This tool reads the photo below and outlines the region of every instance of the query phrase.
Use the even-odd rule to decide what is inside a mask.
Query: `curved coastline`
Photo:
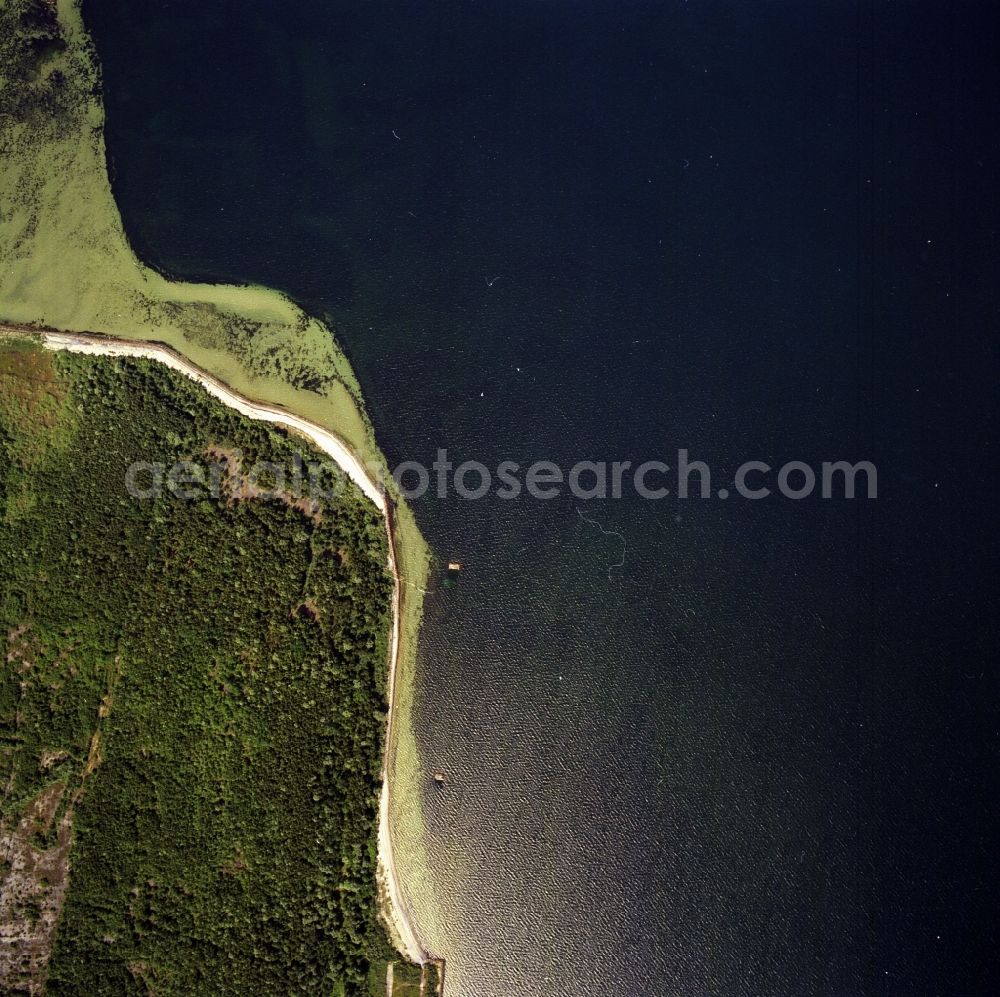
[[[87,333],[65,332],[28,326],[0,324],[0,335],[29,337],[40,340],[45,349],[92,355],[130,357],[155,360],[197,382],[215,398],[249,418],[281,425],[306,437],[336,463],[382,513],[388,540],[388,562],[393,578],[392,619],[389,647],[387,691],[388,705],[386,739],[383,754],[378,829],[378,882],[381,912],[394,944],[413,963],[424,964],[434,959],[420,942],[411,913],[403,899],[395,863],[390,828],[390,760],[393,754],[400,638],[402,583],[397,563],[396,540],[392,501],[377,478],[345,442],[325,428],[278,407],[255,402],[233,390],[221,380],[202,369],[165,344],[132,340]]]
[[[411,727],[416,646],[430,555],[410,510],[395,491],[364,406],[359,382],[330,330],[280,292],[257,285],[175,282],[138,260],[128,240],[111,187],[105,141],[101,73],[96,50],[83,19],[80,0],[14,0],[0,6],[1,90],[18,98],[0,119],[0,138],[9,153],[0,182],[0,333],[51,339],[49,349],[151,357],[196,380],[217,399],[253,418],[280,424],[309,438],[342,467],[386,518],[395,584],[388,683],[389,703],[379,816],[378,886],[381,906],[394,945],[409,957],[425,963],[434,960],[419,938],[435,943],[436,912],[433,907],[419,786],[420,763]],[[39,72],[33,75],[33,36],[20,15],[32,5],[46,8],[46,31],[60,40]],[[421,913],[420,937],[409,911]],[[406,886],[399,882],[397,866],[406,871]],[[390,778],[398,791],[390,799]]]

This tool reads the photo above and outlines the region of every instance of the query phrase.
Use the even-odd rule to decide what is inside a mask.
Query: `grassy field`
[[[253,400],[280,405],[337,433],[369,466],[384,467],[354,374],[329,330],[277,291],[261,288],[170,282],[137,260],[125,236],[107,174],[98,63],[75,0],[0,0],[0,142],[4,150],[4,168],[0,175],[0,321],[163,341]],[[394,730],[396,743],[390,755],[397,860],[423,916],[433,916],[420,807],[421,766],[411,723],[416,644],[429,565],[429,554],[409,509],[401,502],[396,515],[398,568],[405,579]]]

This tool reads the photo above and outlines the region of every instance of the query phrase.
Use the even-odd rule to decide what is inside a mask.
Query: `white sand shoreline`
[[[168,346],[81,333],[69,333],[0,324],[0,333],[38,337],[46,349],[93,355],[135,357],[155,360],[196,381],[215,398],[249,418],[285,426],[309,438],[317,447],[330,456],[382,513],[388,536],[389,564],[394,580],[388,674],[388,716],[380,798],[378,834],[378,878],[381,912],[387,923],[394,943],[413,962],[424,964],[431,958],[420,942],[401,896],[395,867],[389,823],[389,760],[391,755],[400,629],[401,580],[397,568],[391,506],[379,482],[345,443],[323,427],[276,407],[253,402],[192,363]]]

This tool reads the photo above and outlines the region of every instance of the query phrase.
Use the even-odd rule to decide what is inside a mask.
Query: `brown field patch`
[[[221,468],[220,483],[229,501],[233,503],[258,499],[267,499],[279,501],[291,508],[297,509],[314,522],[319,523],[322,518],[322,506],[317,500],[300,495],[281,487],[263,486],[243,470],[240,454],[233,449],[219,445],[213,445],[206,448],[205,454]]]
[[[49,831],[66,789],[66,783],[57,782],[43,790],[27,806],[15,824],[0,823],[0,855],[4,857],[0,885],[0,990],[7,993],[41,994],[44,989],[48,962],[58,920],[67,891],[71,838],[72,808],[65,812],[58,825],[55,844],[47,848],[39,847],[40,841]]]
[[[54,430],[58,424],[66,393],[65,387],[55,369],[52,354],[33,344],[5,342],[0,344],[0,406],[10,415],[20,420],[27,420],[29,429]]]

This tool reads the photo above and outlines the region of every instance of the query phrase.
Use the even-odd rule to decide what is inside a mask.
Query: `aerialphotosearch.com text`
[[[393,481],[404,498],[415,501],[426,497],[477,500],[491,495],[504,501],[528,498],[545,501],[567,494],[579,500],[618,499],[631,495],[647,500],[736,497],[753,501],[774,497],[798,501],[813,496],[828,499],[878,498],[877,470],[872,462],[840,460],[811,463],[794,459],[775,467],[762,460],[746,460],[728,475],[715,475],[706,461],[691,458],[688,449],[679,449],[672,464],[659,459],[602,461],[580,460],[568,466],[548,459],[527,463],[506,459],[492,469],[478,460],[452,461],[444,448],[429,465],[413,460],[402,461],[392,472]],[[229,454],[224,468],[207,457],[204,461],[182,460],[173,463],[142,461],[129,466],[124,480],[129,494],[139,498],[156,497],[166,492],[180,498],[194,499],[225,494],[226,483],[234,473],[258,497],[269,493],[283,497],[320,499],[335,496],[348,479],[333,461],[305,459],[298,454],[285,464],[258,461],[244,468],[240,454]],[[384,485],[385,471],[377,466],[367,468],[372,478]]]

